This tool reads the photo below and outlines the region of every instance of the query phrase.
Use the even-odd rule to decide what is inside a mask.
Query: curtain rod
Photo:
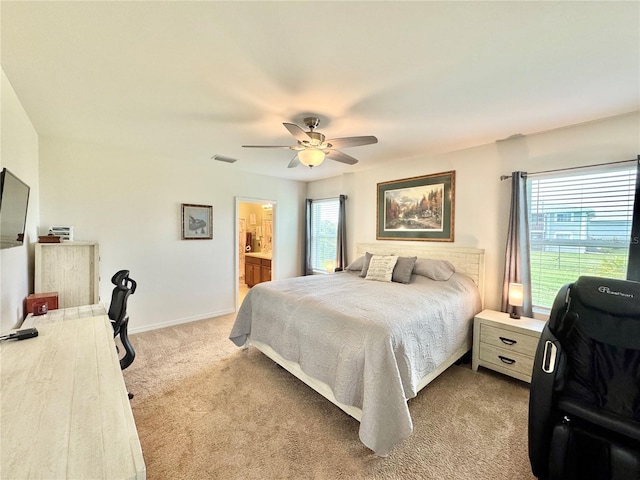
[[[307,199],[310,200],[316,201],[329,200],[334,200],[340,197],[340,196],[344,196],[345,199],[348,199],[348,196],[344,194],[340,194],[336,197],[317,198]]]
[[[640,160],[640,155],[637,159],[620,161],[605,163],[589,165],[570,167],[561,169],[557,169],[535,172],[530,173],[526,173],[526,176],[557,172],[567,171],[577,169],[610,165],[625,163],[636,162]],[[512,175],[503,175],[499,177],[501,181],[512,178]]]

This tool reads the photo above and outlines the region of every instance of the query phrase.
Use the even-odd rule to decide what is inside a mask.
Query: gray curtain
[[[348,265],[347,260],[346,226],[346,203],[347,195],[339,195],[339,215],[338,220],[337,243],[336,266],[335,271],[343,271],[346,267]]]
[[[517,171],[512,173],[512,184],[511,205],[505,259],[505,266],[501,307],[503,312],[509,311],[508,298],[509,283],[523,283],[524,292],[523,307],[518,309],[523,316],[532,317],[531,279],[530,262],[529,235],[526,172]]]
[[[627,279],[633,281],[640,282],[640,155],[638,155],[636,169],[636,178],[634,204],[633,212],[631,236],[630,241],[628,258]]]
[[[306,221],[305,234],[303,268],[303,275],[312,275],[313,273],[311,262],[311,223],[312,199],[306,199]]]

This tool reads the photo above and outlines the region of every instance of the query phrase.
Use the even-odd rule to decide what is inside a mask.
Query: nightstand
[[[512,319],[508,313],[499,312],[491,310],[484,310],[474,317],[472,368],[476,371],[482,366],[530,383],[535,355],[539,339],[546,322],[541,320],[524,317],[517,319]]]

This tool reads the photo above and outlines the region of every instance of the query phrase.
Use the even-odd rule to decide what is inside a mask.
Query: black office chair
[[[640,283],[628,281],[594,277],[580,277],[575,283],[566,285],[557,293],[548,323],[543,330],[537,349],[531,383],[529,411],[529,455],[533,474],[544,480],[640,480]]]
[[[135,358],[135,352],[128,337],[128,325],[129,317],[127,313],[127,305],[128,297],[136,291],[137,284],[133,279],[129,278],[129,270],[120,270],[112,277],[111,281],[116,287],[113,289],[111,302],[108,313],[110,319],[114,330],[114,338],[119,336],[125,351],[125,355],[120,360],[120,365],[123,370],[132,364]]]

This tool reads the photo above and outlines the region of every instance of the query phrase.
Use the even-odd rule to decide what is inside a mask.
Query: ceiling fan
[[[374,144],[379,140],[374,136],[362,136],[348,137],[325,140],[325,135],[314,130],[318,127],[320,121],[318,117],[308,117],[303,120],[309,131],[305,131],[298,125],[291,123],[282,123],[297,140],[297,145],[287,146],[255,145],[242,145],[246,148],[286,148],[296,151],[296,154],[287,167],[292,168],[302,164],[312,168],[322,163],[326,157],[332,160],[351,165],[357,164],[358,160],[351,156],[341,152],[335,149]]]

